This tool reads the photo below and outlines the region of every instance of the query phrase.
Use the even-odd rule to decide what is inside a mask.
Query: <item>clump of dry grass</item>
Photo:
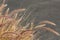
[[[52,22],[48,21],[45,20],[45,21],[40,22],[40,25],[34,27],[34,23],[33,22],[29,23],[24,27],[20,27],[22,26],[18,27],[18,24],[22,21],[23,17],[22,15],[18,20],[17,17],[19,16],[17,16],[19,12],[25,11],[25,9],[18,9],[14,10],[9,13],[9,8],[3,13],[5,14],[2,14],[4,9],[7,5],[6,3],[5,5],[5,0],[3,0],[3,2],[0,7],[0,40],[33,40],[33,34],[36,29],[45,29],[52,32],[53,33],[59,36],[60,36],[60,34],[52,29],[48,27],[49,28],[45,27],[47,22],[47,24],[50,24],[56,26],[56,24]],[[30,27],[28,30],[27,27]],[[14,17],[12,17],[13,14]],[[29,26],[30,25],[32,26]]]

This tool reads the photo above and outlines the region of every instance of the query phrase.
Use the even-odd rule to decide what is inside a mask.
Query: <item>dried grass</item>
[[[54,30],[50,28],[45,27],[46,25],[46,23],[56,26],[56,24],[52,22],[48,21],[43,21],[39,24],[42,24],[34,27],[34,23],[32,22],[27,24],[26,26],[22,27],[20,26],[19,28],[18,25],[22,20],[23,18],[23,16],[19,17],[21,18],[17,20],[17,17],[19,16],[17,16],[19,12],[25,11],[25,9],[19,9],[13,10],[13,11],[9,13],[9,7],[4,14],[2,14],[4,9],[7,5],[6,3],[5,5],[5,0],[3,0],[3,2],[1,6],[0,7],[0,40],[33,40],[33,34],[36,28],[37,29],[45,29],[49,31],[50,31],[58,36],[60,36],[60,34]],[[14,18],[10,17],[13,15],[14,15]],[[30,27],[28,30],[27,27]],[[29,26],[30,25],[32,26]]]

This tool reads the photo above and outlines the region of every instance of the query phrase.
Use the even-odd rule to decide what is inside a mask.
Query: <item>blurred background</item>
[[[51,25],[46,25],[60,33],[60,0],[6,0],[6,4],[7,2],[9,9],[10,7],[10,11],[14,10],[15,9],[22,8],[26,8],[28,10],[24,13],[27,15],[29,15],[30,13],[30,15],[27,22],[28,22],[34,18],[37,18],[35,20],[35,24],[38,25],[39,23],[40,22],[44,20],[49,20],[57,24],[57,26],[55,27]],[[37,30],[39,31],[35,31],[37,32],[34,37],[34,40],[60,40],[60,37],[55,35],[55,34],[52,33],[46,30],[47,31],[41,30]]]

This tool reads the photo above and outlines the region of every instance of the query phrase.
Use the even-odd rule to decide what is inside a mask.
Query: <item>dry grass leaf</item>
[[[56,26],[56,24],[50,21],[46,20],[39,22],[42,24],[47,24],[45,23],[50,24]]]

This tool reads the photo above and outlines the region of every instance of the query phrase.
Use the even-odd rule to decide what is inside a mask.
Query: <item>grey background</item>
[[[7,3],[9,8],[10,8],[10,11],[14,10],[14,9],[17,9],[17,8],[25,8],[29,10],[26,12],[26,14],[29,14],[31,12],[32,12],[30,16],[30,21],[32,18],[36,18],[36,21],[35,22],[38,25],[39,22],[43,21],[43,20],[49,20],[52,21],[58,25],[56,27],[53,27],[52,25],[46,25],[49,26],[51,28],[57,31],[58,32],[60,33],[60,0],[6,0],[6,2]],[[60,37],[55,35],[56,35],[48,31],[44,31],[44,30],[38,30],[37,33],[35,34],[35,37],[34,40],[60,40]],[[28,8],[29,8],[29,9]]]

